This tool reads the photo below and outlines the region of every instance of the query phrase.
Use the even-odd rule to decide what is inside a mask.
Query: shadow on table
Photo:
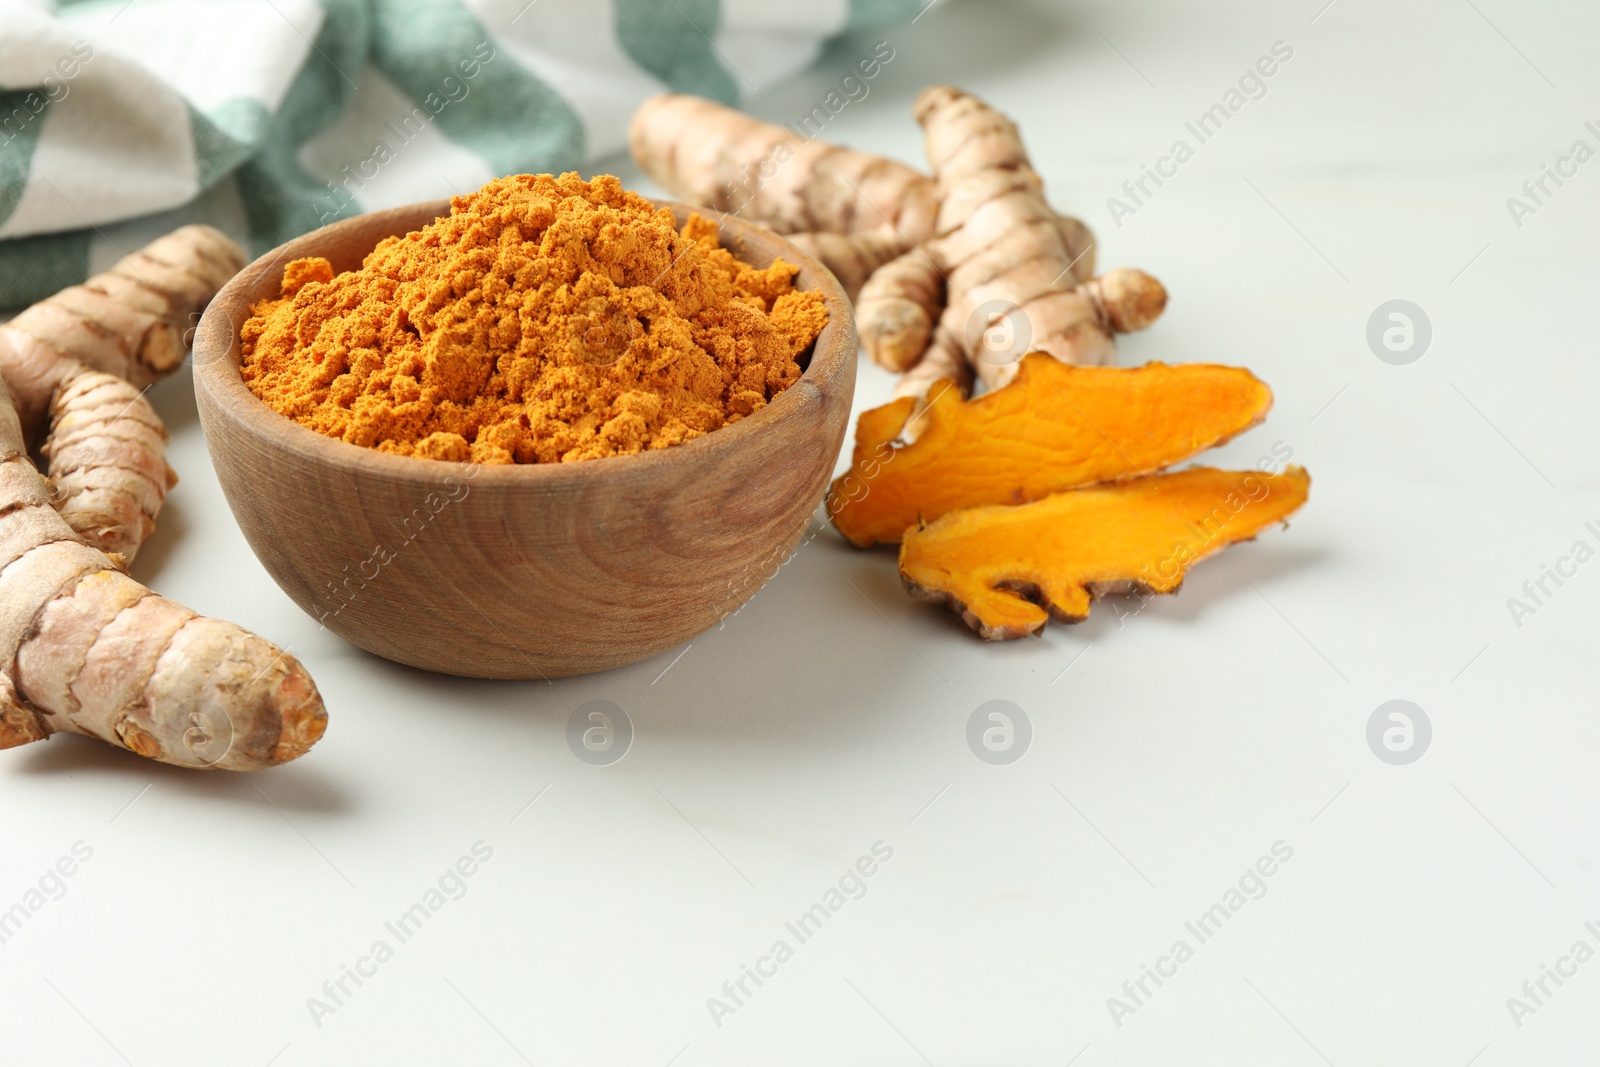
[[[640,731],[692,741],[697,738],[738,745],[746,742],[831,751],[871,742],[898,707],[925,707],[948,680],[895,634],[921,608],[907,600],[899,582],[892,552],[864,553],[841,544],[828,546],[832,534],[807,547],[735,614],[683,644],[644,661],[600,673],[541,681],[481,681],[429,673],[371,657],[362,666],[419,701],[449,708],[451,714],[491,720],[513,727],[537,717],[564,724],[572,711],[589,700],[608,700],[625,710]]]
[[[266,774],[222,771],[198,771],[148,760],[110,746],[97,739],[71,734],[59,734],[7,754],[15,760],[7,769],[18,776],[82,776],[87,778],[124,779],[133,790],[150,783],[160,784],[163,791],[179,793],[189,797],[252,808],[321,814],[342,814],[352,809],[351,797],[324,774],[323,769],[313,764],[292,763]]]

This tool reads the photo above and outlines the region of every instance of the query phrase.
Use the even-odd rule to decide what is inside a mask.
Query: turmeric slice
[[[1039,631],[1050,617],[1068,623],[1086,619],[1092,598],[1116,592],[1175,593],[1191,564],[1285,519],[1306,501],[1311,478],[1302,467],[1290,466],[1280,475],[1198,468],[1117,484],[1055,494],[1022,507],[991,506],[956,512],[932,524],[907,531],[900,551],[900,575],[911,596],[949,606],[986,640],[1014,639]]]
[[[959,509],[1034,501],[1051,493],[1155,472],[1222,443],[1261,422],[1273,402],[1269,388],[1246,369],[1209,364],[1168,365],[1154,362],[1138,368],[1074,367],[1042,354],[1028,354],[1014,383],[967,402],[959,389],[934,389],[931,401],[916,419],[917,437],[911,444],[895,444],[913,413],[917,400],[907,396],[859,417],[852,468],[832,484],[828,504],[834,525],[857,546],[899,542],[907,528]]]

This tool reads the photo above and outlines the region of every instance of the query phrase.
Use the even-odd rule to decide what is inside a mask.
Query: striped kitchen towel
[[[0,308],[23,306],[85,277],[158,234],[188,221],[208,221],[247,241],[256,253],[324,223],[372,209],[468,191],[503,173],[572,170],[624,147],[627,119],[644,97],[669,88],[732,102],[813,63],[825,39],[849,29],[912,20],[927,0],[177,0],[0,0]]]

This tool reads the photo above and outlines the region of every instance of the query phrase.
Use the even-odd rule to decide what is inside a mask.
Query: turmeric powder
[[[547,463],[599,458],[673,446],[755,413],[800,377],[802,359],[828,320],[821,294],[794,288],[796,267],[779,259],[759,270],[718,246],[716,224],[694,215],[679,232],[670,216],[607,175],[585,181],[570,174],[506,176],[452,202],[451,213],[416,232],[383,240],[358,269],[336,275],[324,259],[295,260],[285,267],[281,299],[260,301],[241,332],[244,381],[269,406],[318,432],[362,446],[415,457],[486,463]]]

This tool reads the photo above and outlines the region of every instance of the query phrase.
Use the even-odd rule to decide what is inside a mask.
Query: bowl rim
[[[720,246],[728,249],[730,237],[744,244],[750,236],[775,245],[782,259],[799,267],[796,289],[821,292],[830,318],[812,346],[810,360],[798,379],[756,413],[677,445],[637,453],[568,462],[491,464],[400,455],[326,436],[273,409],[249,389],[243,381],[240,333],[247,315],[234,316],[229,309],[236,304],[247,312],[242,295],[281,262],[316,254],[318,248],[344,231],[371,228],[382,218],[428,218],[424,222],[390,228],[396,236],[412,232],[449,213],[452,199],[423,201],[364,213],[326,225],[286,241],[246,264],[210,301],[196,329],[192,353],[196,389],[214,404],[200,403],[204,433],[208,406],[253,436],[282,449],[346,472],[387,476],[395,480],[430,480],[470,469],[474,485],[556,485],[584,482],[600,474],[648,476],[666,466],[743,450],[748,437],[774,431],[779,424],[801,414],[807,391],[836,389],[846,361],[857,358],[857,341],[852,306],[838,280],[823,265],[780,234],[732,215],[667,199],[645,197],[654,207],[672,209],[679,229],[691,212],[718,222]]]

